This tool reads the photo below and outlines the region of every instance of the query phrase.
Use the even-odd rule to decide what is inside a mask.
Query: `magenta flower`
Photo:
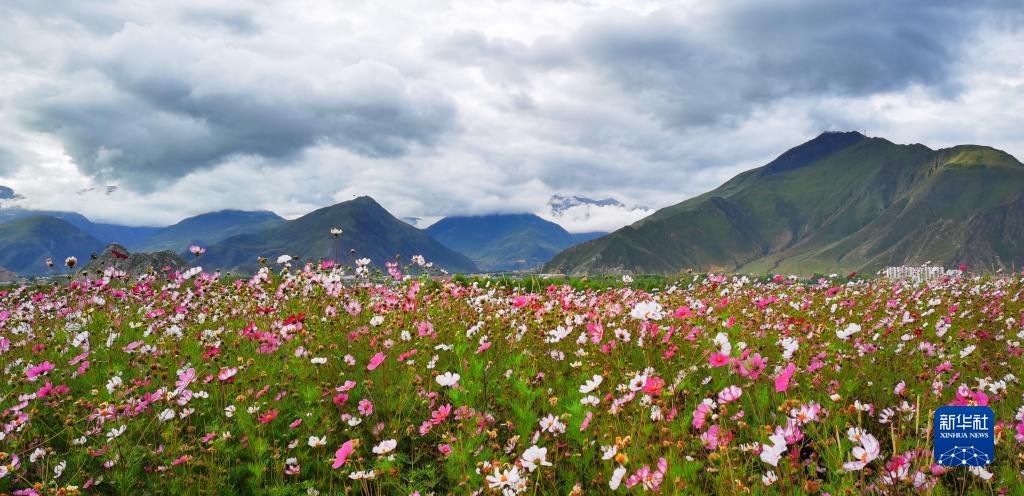
[[[373,410],[373,403],[368,399],[361,399],[358,405],[358,410],[361,416],[368,416],[372,414]]]
[[[775,388],[776,392],[784,392],[788,390],[791,378],[794,374],[796,367],[794,363],[789,363],[780,373],[775,380]]]
[[[729,364],[729,358],[728,356],[718,352],[712,352],[709,358],[709,363],[711,367],[718,367],[725,366]]]
[[[353,440],[348,440],[335,452],[335,458],[332,465],[332,469],[337,469],[343,466],[347,461],[349,457],[355,450],[355,445]]]
[[[381,352],[379,352],[371,358],[367,366],[367,370],[371,371],[377,368],[385,359],[386,355]]]
[[[55,365],[49,362],[50,361],[46,361],[36,366],[32,366],[26,369],[26,374],[27,378],[31,381],[35,381],[38,376],[45,375],[51,371],[55,369]]]

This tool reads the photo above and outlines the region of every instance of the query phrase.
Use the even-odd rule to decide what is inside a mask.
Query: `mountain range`
[[[965,264],[985,271],[1024,264],[1024,165],[1009,154],[987,146],[965,145],[935,150],[920,144],[899,145],[881,138],[869,138],[857,132],[828,132],[786,152],[764,166],[741,173],[714,190],[660,210],[643,219],[600,238],[570,248],[555,256],[544,270],[574,274],[601,273],[677,273],[686,269],[756,273],[803,273],[846,271],[874,272],[882,267],[930,262],[950,266]]]
[[[984,272],[1024,265],[1024,165],[1008,153],[987,146],[963,145],[935,150],[920,144],[901,145],[855,132],[828,132],[789,150],[763,166],[741,173],[713,190],[665,208],[613,232],[572,234],[558,224],[529,213],[447,217],[423,230],[393,216],[369,196],[319,209],[289,221],[271,212],[226,210],[198,215],[166,227],[138,227],[99,223],[73,212],[30,210],[8,206],[18,196],[9,188],[0,188],[7,205],[0,212],[0,267],[28,276],[53,272],[43,263],[50,257],[58,265],[71,254],[83,261],[113,242],[136,252],[169,250],[191,260],[187,247],[195,243],[208,249],[198,262],[206,268],[254,272],[259,256],[271,259],[287,254],[304,261],[337,259],[347,265],[364,256],[379,265],[398,257],[404,263],[417,254],[452,272],[537,270],[572,274],[621,273],[672,274],[687,270],[759,273],[873,272],[887,266],[930,262],[947,266],[968,265]],[[554,196],[548,206],[552,212],[565,212],[580,205],[595,208],[622,207],[617,200]],[[345,230],[340,237],[329,234],[333,227]]]
[[[125,243],[131,249],[139,251],[153,251],[168,250],[183,253],[192,245],[207,246],[236,235],[247,234],[275,227],[287,221],[271,211],[220,210],[187,218],[175,224],[158,230],[146,238],[134,243]]]
[[[429,261],[451,272],[478,272],[477,267],[470,259],[450,249],[420,230],[393,216],[369,196],[365,196],[320,209],[300,217],[257,232],[232,236],[210,246],[199,262],[205,267],[216,267],[250,272],[255,269],[258,256],[267,257],[271,262],[282,254],[298,257],[300,261],[335,260],[351,266],[356,258],[369,258],[379,266],[398,257],[401,265],[408,263],[413,255],[422,255]],[[329,233],[336,227],[344,232],[336,238]]]
[[[607,233],[570,233],[556,223],[545,220],[534,214],[498,214],[494,215],[446,217],[426,228],[426,233],[450,248],[469,257],[484,272],[512,271],[537,268],[564,249],[581,242],[598,237]]]

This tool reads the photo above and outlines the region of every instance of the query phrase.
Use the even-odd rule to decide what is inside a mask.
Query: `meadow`
[[[1024,365],[1024,275],[993,277],[967,274],[921,283],[851,277],[806,280],[697,274],[653,281],[517,281],[434,277],[420,260],[379,273],[360,266],[270,264],[252,278],[237,279],[195,270],[133,278],[115,271],[70,276],[65,284],[13,287],[0,291],[0,494],[127,494],[638,494],[1020,494],[1024,475],[1024,411],[1019,373]],[[951,403],[989,405],[996,413],[996,462],[980,470],[935,466],[931,451],[932,413]]]

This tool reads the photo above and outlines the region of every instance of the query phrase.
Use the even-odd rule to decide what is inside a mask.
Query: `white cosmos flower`
[[[841,340],[845,340],[854,334],[861,331],[861,326],[855,323],[851,323],[843,330],[837,331],[837,335]]]
[[[976,347],[976,345],[969,345],[960,352],[960,358],[965,358],[975,351]]]
[[[609,481],[609,487],[614,491],[618,489],[621,483],[623,478],[627,472],[626,468],[620,465],[613,472],[612,476]]]
[[[381,442],[372,448],[373,453],[380,455],[385,455],[389,453],[394,450],[397,446],[397,440],[393,439],[388,439]]]
[[[660,320],[665,316],[661,305],[653,301],[639,302],[631,311],[630,316],[637,320]]]
[[[612,445],[608,446],[601,446],[602,454],[602,460],[609,460],[613,458],[617,453],[618,449],[616,445]]]
[[[175,415],[175,411],[171,408],[167,408],[161,412],[158,416],[158,420],[165,422],[173,419]]]
[[[552,464],[546,460],[547,449],[533,445],[522,454],[523,466],[532,472],[540,466],[552,466]]]
[[[107,436],[108,442],[122,435],[125,431],[127,427],[126,425],[121,425],[120,427],[114,428],[107,432]]]
[[[553,434],[565,433],[565,424],[552,414],[549,414],[543,418],[539,422],[542,432],[550,432]]]
[[[583,394],[588,394],[592,392],[600,386],[603,381],[603,376],[595,374],[592,378],[579,387],[579,392]]]
[[[326,436],[316,437],[318,436],[310,435],[307,443],[309,447],[313,447],[313,448],[325,446],[326,442]]]
[[[444,387],[453,387],[458,384],[460,378],[460,374],[450,372],[446,372],[438,376],[435,379],[438,384]]]
[[[781,433],[776,433],[769,437],[769,439],[772,443],[772,445],[762,444],[762,450],[760,454],[760,459],[764,462],[773,466],[777,466],[778,462],[781,458],[782,454],[787,450],[787,446],[784,435]]]
[[[29,459],[31,463],[36,463],[40,459],[44,457],[47,452],[41,448],[37,448],[30,454]]]

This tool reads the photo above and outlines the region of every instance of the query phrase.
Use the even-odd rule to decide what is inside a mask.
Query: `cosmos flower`
[[[852,451],[853,461],[844,463],[843,468],[848,471],[857,471],[862,469],[879,456],[880,446],[875,437],[865,432],[861,431],[856,436],[860,441],[861,445],[854,447]]]
[[[446,372],[439,375],[434,379],[438,384],[444,387],[455,387],[459,382],[460,378],[461,378],[459,374],[450,372]]]
[[[794,374],[796,369],[795,363],[789,363],[780,373],[775,380],[775,392],[783,392],[787,391],[790,385],[790,381]]]
[[[522,459],[524,468],[532,472],[541,466],[552,466],[552,464],[546,460],[547,448],[541,448],[535,445],[533,445],[523,452]]]
[[[369,361],[369,362],[366,368],[369,372],[375,369],[385,360],[386,356],[383,352],[379,352],[373,356]]]
[[[773,444],[762,444],[759,456],[762,461],[772,466],[777,466],[780,459],[787,449],[787,444],[784,435],[778,432],[769,437],[769,441]]]
[[[357,443],[355,440],[348,440],[335,452],[335,457],[332,465],[332,469],[338,469],[344,465],[355,450]]]
[[[385,455],[393,451],[397,446],[397,441],[393,439],[390,439],[382,441],[372,448],[372,452],[378,455]]]
[[[739,399],[742,394],[742,389],[734,385],[730,385],[718,393],[718,400],[720,404],[727,404],[735,401]]]
[[[557,434],[564,433],[565,429],[565,424],[559,419],[552,414],[549,414],[542,418],[539,423],[542,432],[549,432],[553,434]]]

